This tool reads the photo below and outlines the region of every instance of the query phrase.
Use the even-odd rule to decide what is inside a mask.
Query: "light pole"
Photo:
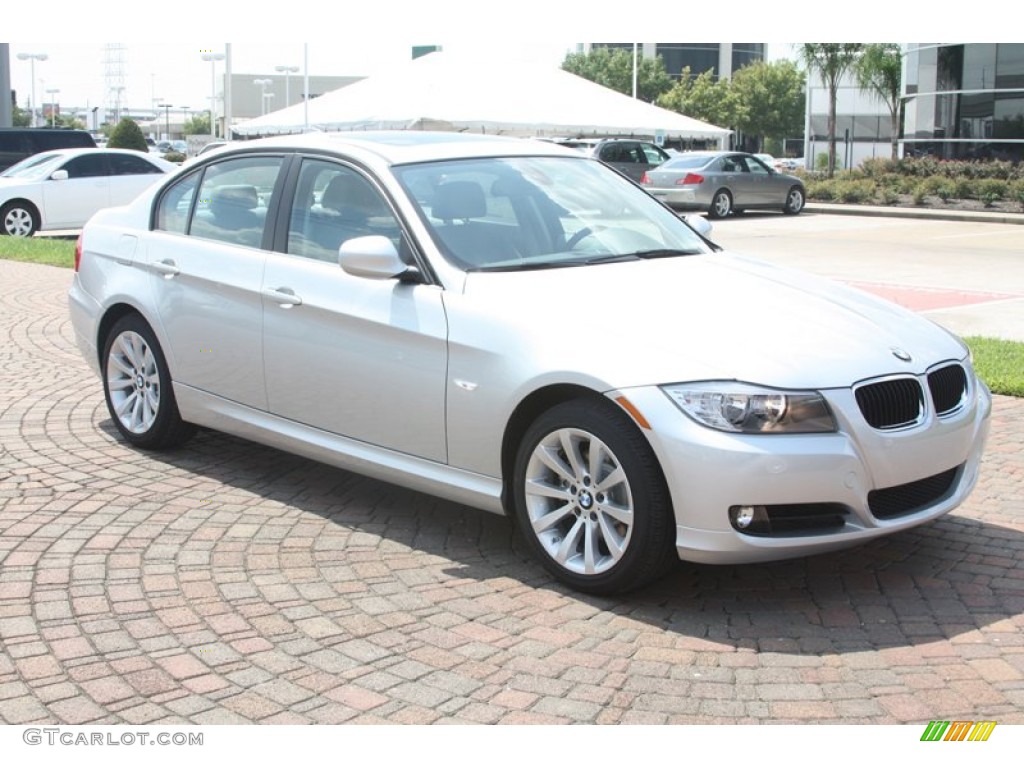
[[[215,140],[217,137],[216,108],[215,66],[217,61],[224,60],[225,53],[203,52],[200,59],[211,62],[211,108],[210,112],[211,118],[211,134]]]
[[[60,93],[60,89],[46,89],[46,93],[50,96],[51,120],[51,128],[55,127],[56,103],[56,95]]]
[[[268,78],[262,78],[253,80],[253,83],[261,88],[261,115],[266,114],[266,104],[267,94],[266,90],[268,86],[272,84],[272,80]]]
[[[32,114],[31,127],[37,127],[36,112],[36,98],[35,73],[34,69],[35,65],[35,61],[44,61],[48,59],[48,54],[44,53],[19,53],[16,57],[20,60],[29,60],[31,68],[32,104]]]
[[[290,74],[299,71],[299,67],[295,65],[279,65],[275,67],[275,71],[285,73],[286,89],[286,96],[285,107],[290,106]]]
[[[165,139],[169,141],[170,140],[169,123],[169,110],[173,105],[167,102],[156,105],[160,108],[165,109]]]

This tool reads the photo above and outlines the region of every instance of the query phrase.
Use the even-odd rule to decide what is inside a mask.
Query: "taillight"
[[[652,183],[647,173],[645,171],[640,179],[640,183],[643,184],[648,185]]]
[[[82,254],[82,234],[80,233],[76,241],[74,257],[74,271],[78,273]]]
[[[705,179],[702,175],[692,173],[688,173],[685,177],[676,181],[676,185],[695,185],[703,183]]]

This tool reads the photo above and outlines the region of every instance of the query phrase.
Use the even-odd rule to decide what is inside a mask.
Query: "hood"
[[[966,357],[967,350],[952,334],[909,310],[844,285],[740,256],[718,253],[706,255],[510,273],[469,273],[461,303],[473,311],[451,313],[453,341],[490,330],[515,328],[508,340],[542,370],[574,370],[614,388],[704,380],[738,380],[779,388],[818,389],[846,387],[864,379],[898,373],[921,374],[934,363]],[[893,354],[894,347],[909,353],[911,360],[904,363]],[[475,322],[476,332],[464,326]]]

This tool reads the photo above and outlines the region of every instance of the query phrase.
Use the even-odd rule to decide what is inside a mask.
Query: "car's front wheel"
[[[674,545],[674,519],[665,481],[649,443],[628,416],[614,405],[596,399],[571,401],[555,406],[540,416],[525,434],[517,454],[513,481],[516,520],[533,551],[547,570],[574,589],[595,594],[611,594],[638,588],[661,576],[677,560]]]
[[[187,440],[196,431],[194,426],[182,421],[174,397],[169,371],[163,354],[151,328],[139,315],[131,314],[118,320],[107,335],[103,352],[103,380],[106,403],[116,428],[127,441],[141,448],[153,449],[170,448]]]
[[[788,192],[784,209],[785,213],[791,215],[797,215],[803,210],[805,203],[805,198],[804,191],[799,187],[794,186]]]
[[[709,215],[714,218],[725,218],[732,210],[732,206],[733,202],[730,193],[724,189],[720,189],[714,195],[709,210]]]
[[[0,234],[16,237],[29,237],[37,231],[40,225],[38,213],[30,204],[18,201],[12,201],[0,208]]]

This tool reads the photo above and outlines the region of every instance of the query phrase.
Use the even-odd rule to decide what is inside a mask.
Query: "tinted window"
[[[110,154],[109,158],[113,175],[126,175],[159,174],[163,172],[160,169],[140,155],[118,154]]]
[[[177,182],[164,192],[158,204],[156,228],[162,230],[183,234],[187,232],[189,215],[201,174],[197,172]]]
[[[282,161],[280,157],[254,157],[228,160],[206,166],[199,190],[189,231],[189,235],[253,247],[261,246],[268,207]]]
[[[290,218],[287,247],[287,253],[332,262],[338,259],[338,248],[345,241],[356,237],[383,235],[391,239],[397,250],[401,250],[400,226],[386,200],[372,182],[352,168],[336,163],[304,159]]]
[[[668,155],[654,145],[645,144],[641,144],[640,149],[646,163],[655,165],[660,164],[668,158]]]
[[[70,159],[62,168],[68,172],[69,178],[84,178],[104,176],[109,175],[109,169],[106,159],[106,155],[102,153],[89,153]]]

